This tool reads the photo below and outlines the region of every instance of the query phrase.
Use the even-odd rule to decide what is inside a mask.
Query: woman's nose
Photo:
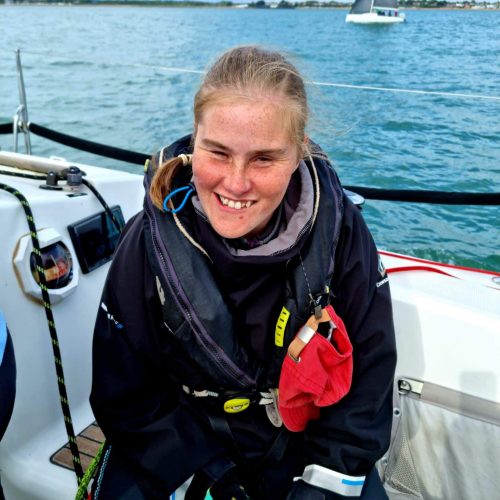
[[[241,196],[250,190],[251,184],[248,174],[247,170],[244,163],[233,160],[231,167],[228,170],[225,180],[224,187],[231,193],[237,196]]]

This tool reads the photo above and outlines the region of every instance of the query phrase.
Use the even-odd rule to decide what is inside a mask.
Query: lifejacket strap
[[[200,390],[195,390],[185,385],[182,385],[182,390],[191,397],[200,399],[209,398],[207,401],[211,401],[224,402],[241,399],[248,399],[249,404],[256,403],[259,405],[271,405],[274,401],[272,391],[277,389],[270,389],[267,391],[257,391],[251,392],[245,391],[221,393],[206,389]]]

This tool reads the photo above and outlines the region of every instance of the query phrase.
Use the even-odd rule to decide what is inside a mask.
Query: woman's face
[[[266,226],[282,200],[287,189],[291,176],[296,169],[300,158],[298,149],[291,139],[283,123],[284,117],[277,103],[270,100],[256,100],[214,104],[205,109],[197,126],[192,160],[194,181],[199,199],[211,225],[218,234],[226,238],[251,237],[258,235]]]

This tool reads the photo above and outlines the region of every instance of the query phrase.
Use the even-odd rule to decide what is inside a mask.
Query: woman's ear
[[[309,148],[310,140],[308,135],[306,134],[305,133],[304,138],[302,144],[302,155],[303,157],[306,156],[306,153],[309,153]]]

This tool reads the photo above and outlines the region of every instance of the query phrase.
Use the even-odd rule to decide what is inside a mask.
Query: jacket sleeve
[[[392,395],[396,356],[394,331],[389,283],[384,269],[380,262],[375,245],[358,208],[346,199],[342,230],[337,248],[336,265],[332,283],[332,305],[344,322],[353,346],[353,378],[350,392],[336,404],[322,409],[320,420],[310,422],[305,432],[306,453],[310,464],[304,473],[303,480],[313,485],[330,484],[351,484],[350,492],[335,491],[344,495],[359,496],[366,476],[389,446],[392,417]]]
[[[13,412],[16,389],[16,366],[12,339],[1,311],[0,312],[0,403],[0,442],[5,432]],[[0,494],[2,493],[0,485]]]
[[[165,498],[195,471],[217,455],[220,446],[212,440],[202,424],[179,400],[179,390],[171,380],[169,366],[172,356],[172,346],[168,331],[163,326],[162,314],[145,252],[141,218],[137,217],[126,229],[112,263],[104,289],[96,320],[93,344],[93,378],[90,402],[98,423],[112,448],[136,475],[136,480],[146,498]],[[196,449],[196,455],[186,451]]]

